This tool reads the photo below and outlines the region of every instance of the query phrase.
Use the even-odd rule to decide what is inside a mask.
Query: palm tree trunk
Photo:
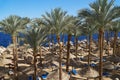
[[[77,60],[77,56],[78,50],[77,52],[78,48],[78,37],[74,38],[76,39],[75,48],[76,58]]]
[[[88,61],[88,67],[90,70],[90,60],[91,48],[92,36],[90,33],[89,38],[89,48]]]
[[[62,61],[62,47],[60,43],[60,36],[57,36],[57,38],[59,46],[60,51],[59,56],[60,60],[59,58],[59,80],[62,80],[62,65],[61,67]]]
[[[68,37],[67,48],[67,58],[66,69],[67,73],[69,71],[70,59],[70,45],[71,35],[69,33]]]
[[[37,66],[36,62],[37,64],[36,55],[36,48],[34,49],[33,50],[34,62],[34,80],[36,80],[37,72]]]
[[[108,31],[107,36],[108,34],[107,38],[109,39],[107,39],[108,51],[108,57],[110,55],[109,51],[110,47],[110,31]]]
[[[49,44],[49,49],[51,52],[51,38],[52,37],[48,36]]]
[[[62,41],[64,47],[64,33],[62,36]]]
[[[40,51],[40,65],[43,69],[42,60],[42,54],[41,45],[39,49]]]
[[[114,40],[113,51],[113,55],[116,55],[116,47],[117,35],[119,33],[115,32],[114,35]]]
[[[49,48],[51,51],[51,53],[53,48],[54,42],[54,37],[52,33],[51,33],[49,37],[49,44]],[[51,42],[53,44],[51,45],[50,44]],[[51,50],[50,48],[50,46],[52,48]]]
[[[98,47],[100,50],[100,35],[98,35]],[[100,33],[99,32],[99,34],[100,34]]]
[[[109,34],[110,36],[110,45],[112,45],[112,34],[113,34],[111,30]]]
[[[51,37],[52,49],[51,53],[55,52],[54,51],[55,44],[54,43],[54,36],[55,35],[51,34]]]
[[[99,68],[99,80],[102,80],[103,67],[103,61],[102,63],[103,59],[103,40],[104,42],[103,37],[104,33],[103,28],[100,28],[99,31],[99,39],[100,37],[99,42],[100,40],[99,45],[100,53],[100,57]]]
[[[86,52],[89,46],[87,41],[86,42]],[[86,36],[86,41],[87,39],[88,41],[88,36]]]
[[[17,54],[16,41],[16,37],[14,36],[12,36],[13,46],[14,44],[13,49],[13,55],[14,61],[13,59],[14,65],[14,74],[15,80],[18,80],[17,73],[18,66],[17,63]]]
[[[109,31],[107,31],[107,45],[109,45]]]

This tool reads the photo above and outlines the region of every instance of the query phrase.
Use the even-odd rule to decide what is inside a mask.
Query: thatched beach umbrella
[[[44,64],[48,66],[48,65],[51,66],[52,65],[54,61],[58,61],[59,57],[58,55],[54,55],[51,53],[47,54],[44,56]]]
[[[111,62],[107,62],[103,64],[103,68],[108,70],[112,70],[115,69],[115,65]]]
[[[86,53],[83,49],[79,50],[78,49],[78,54],[79,56],[83,56],[87,54]]]
[[[0,80],[4,80],[4,76],[3,73],[0,72]]]
[[[6,48],[5,48],[1,46],[0,47],[0,53],[4,53],[2,52],[6,51]]]
[[[116,56],[111,56],[106,60],[116,63],[120,62],[120,57]]]
[[[49,74],[47,80],[59,80],[59,70],[58,69],[54,71],[50,73]],[[70,76],[69,77],[68,73],[62,71],[62,77],[63,75],[62,80],[69,80]]]
[[[91,78],[95,78],[99,76],[99,73],[95,70],[92,68],[87,68],[89,67],[85,68],[80,71],[80,75],[83,75],[83,77]]]
[[[53,65],[58,66],[59,66],[58,62],[56,61],[60,61],[57,59],[59,59],[59,55],[55,55],[51,53],[48,54],[47,53],[44,57],[44,59],[43,63],[44,67],[52,67]]]
[[[83,60],[87,61],[88,60],[88,56],[89,56],[91,61],[97,60],[98,58],[98,57],[92,54],[84,56]]]
[[[6,59],[2,59],[1,58],[0,63],[4,65],[10,63],[12,63],[12,60]]]
[[[48,71],[44,70],[38,72],[38,76],[42,76],[44,74],[48,73]]]
[[[55,60],[59,58],[59,56],[57,55],[55,55],[51,53],[47,54],[44,56],[44,58],[46,61],[51,60]]]

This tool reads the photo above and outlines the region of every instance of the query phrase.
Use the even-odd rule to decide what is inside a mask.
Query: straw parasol
[[[0,63],[4,65],[10,63],[12,63],[12,60],[6,59],[2,59],[1,58]]]
[[[92,68],[87,68],[89,67],[85,68],[80,71],[80,75],[83,75],[83,77],[91,78],[95,78],[99,76],[99,73],[95,70]]]
[[[87,61],[88,60],[88,56],[90,56],[90,60],[93,61],[98,59],[98,57],[92,54],[84,56],[83,60]]]
[[[2,74],[0,71],[0,80],[3,80],[1,79],[5,80],[3,79],[4,77],[3,72]]]
[[[107,62],[103,64],[103,68],[108,70],[112,70],[115,69],[115,65],[111,62]]]
[[[47,65],[51,65],[53,62],[58,60],[59,58],[59,56],[58,55],[54,55],[51,53],[47,54],[44,56],[44,64]]]
[[[108,62],[109,61],[116,63],[120,62],[120,57],[116,56],[111,56],[108,58]]]
[[[55,60],[59,58],[59,56],[57,55],[55,55],[51,53],[47,54],[44,56],[44,58],[46,61],[51,60]]]
[[[5,50],[6,52],[6,48],[5,48],[1,46],[0,47],[0,54],[4,52]]]
[[[47,80],[59,80],[59,69],[55,70],[53,72],[49,73]],[[69,80],[70,76],[69,77],[68,73],[62,71],[62,80]]]
[[[39,75],[37,76],[42,76],[44,74],[48,73],[48,71],[44,69],[42,70],[37,73]]]

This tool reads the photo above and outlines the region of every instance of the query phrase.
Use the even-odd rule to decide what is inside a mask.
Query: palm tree
[[[83,32],[87,34],[85,35],[88,35],[89,39],[89,48],[88,61],[88,67],[90,70],[90,60],[91,48],[92,38],[92,34],[94,34],[96,30],[96,27],[92,21],[92,19],[88,18],[90,19],[87,19],[85,24],[83,24]]]
[[[52,29],[50,24],[48,27],[48,21],[47,23],[46,19],[44,19],[43,22],[46,27],[46,30],[48,34],[49,46],[49,50],[50,48],[50,43],[52,43],[52,49],[54,45],[54,32],[53,27]],[[53,50],[51,50],[51,53],[53,53]],[[47,11],[46,14],[48,14]],[[42,17],[45,18],[45,16]]]
[[[81,28],[83,23],[82,18],[78,16],[79,17],[76,17],[74,24],[75,29],[74,27],[73,30],[74,32],[73,33],[75,37],[75,50],[76,58],[77,60],[78,51],[77,53],[78,49],[78,37],[82,35],[84,35],[82,29]]]
[[[79,15],[79,17],[82,17],[82,24],[81,28],[84,34],[86,34],[86,37],[88,34],[89,40],[89,48],[88,61],[88,67],[90,70],[90,59],[91,49],[92,35],[93,34],[94,34],[97,28],[96,27],[96,23],[95,25],[93,17],[89,16],[90,17],[86,16],[83,16]],[[81,11],[81,13],[82,13],[82,12]]]
[[[65,28],[64,31],[64,33],[68,35],[67,38],[68,36],[67,45],[67,59],[66,62],[67,60],[66,65],[66,71],[68,72],[69,71],[70,59],[70,44],[71,46],[70,41],[74,31],[75,25],[74,26],[75,21],[75,17],[71,16],[67,16],[66,19],[67,17],[69,21],[67,22],[69,22]]]
[[[60,53],[59,54],[59,59],[60,57],[59,64],[59,80],[62,80],[62,69],[61,65],[62,61],[61,62],[62,58],[62,45],[60,43],[60,35],[66,26],[68,22],[67,22],[66,18],[67,20],[66,15],[67,17],[67,12],[62,10],[61,8],[55,8],[55,9],[51,11],[51,13],[46,12],[46,13],[44,16],[43,14],[43,18],[45,22],[47,27],[50,27],[50,31],[52,31],[56,36],[59,46]]]
[[[93,17],[93,18],[95,22],[98,26],[99,30],[99,42],[100,56],[100,62],[99,75],[100,75],[99,79],[102,80],[102,74],[103,70],[102,72],[102,66],[103,52],[103,42],[104,40],[103,39],[104,35],[103,37],[104,33],[104,29],[107,24],[116,19],[119,17],[120,17],[120,7],[116,6],[113,6],[114,2],[114,0],[109,0],[111,1],[105,0],[96,0],[96,1],[90,4],[91,10],[84,10],[84,13],[81,13],[85,16],[89,16]]]
[[[41,47],[42,43],[46,40],[46,34],[44,28],[39,26],[35,23],[34,24],[33,23],[28,31],[27,29],[27,32],[25,34],[25,38],[26,42],[30,45],[33,50],[34,62],[34,80],[36,80],[37,72],[37,62],[36,58],[38,49],[40,48],[41,51]]]
[[[113,22],[111,28],[111,29],[114,33],[114,40],[113,45],[114,43],[113,48],[113,55],[116,55],[116,45],[118,33],[120,30],[120,21],[115,21],[117,22]]]
[[[16,38],[19,32],[21,32],[26,26],[26,25],[29,21],[29,19],[27,18],[22,18],[18,16],[14,15],[12,15],[8,17],[0,22],[1,28],[2,26],[2,31],[6,33],[11,34],[13,45],[14,43],[13,48],[13,55],[14,61],[13,59],[14,65],[14,69],[15,79],[17,80],[17,70],[18,66],[17,61],[17,46],[16,48],[17,43],[17,39]]]
[[[45,35],[49,34],[48,33],[47,31],[48,31],[45,26],[44,21],[40,18],[35,18],[31,23],[35,24],[35,26],[37,26],[41,28],[42,26],[42,30],[45,30],[46,31]],[[41,44],[39,47],[40,59],[40,63],[41,67],[43,67],[42,62],[42,55]],[[44,43],[42,42],[42,40],[40,44]],[[40,36],[42,36],[41,34]],[[42,39],[42,38],[41,37],[41,39]],[[47,41],[47,40],[46,39],[46,41]],[[46,42],[45,41],[45,43],[46,43]]]

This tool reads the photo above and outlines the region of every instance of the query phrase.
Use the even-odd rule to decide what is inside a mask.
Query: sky
[[[78,12],[78,10],[82,9],[83,8],[89,8],[89,4],[95,1],[96,0],[0,0],[0,20],[1,20],[9,16],[10,15],[17,15],[22,17],[37,18],[35,17],[40,18],[41,16],[42,15],[46,13],[44,12],[50,12],[51,10],[52,9],[57,8],[59,7],[68,12],[68,14],[73,15],[75,15],[76,16]],[[116,0],[115,3],[115,5],[120,5],[120,0]]]

